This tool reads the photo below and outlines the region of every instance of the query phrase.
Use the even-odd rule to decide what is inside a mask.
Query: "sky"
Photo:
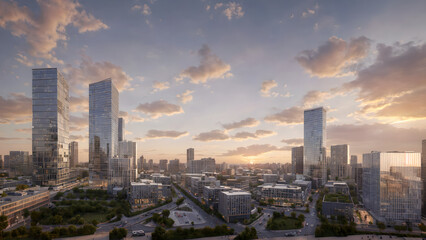
[[[303,110],[323,105],[327,110],[327,146],[349,143],[351,154],[360,156],[371,151],[421,151],[421,140],[426,138],[426,60],[425,1],[216,1],[210,0],[90,1],[57,0],[21,1],[0,0],[0,156],[14,150],[31,151],[31,85],[33,68],[57,67],[70,85],[70,139],[79,142],[79,159],[83,162],[88,161],[88,84],[111,77],[120,93],[119,102],[120,116],[126,119],[126,140],[138,142],[138,154],[148,159],[179,159],[186,162],[186,148],[195,147],[195,158],[212,157],[218,162],[240,163],[291,162],[291,147],[303,145]]]

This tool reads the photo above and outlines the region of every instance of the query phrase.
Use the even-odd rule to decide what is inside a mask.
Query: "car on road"
[[[145,232],[142,230],[135,230],[137,231],[132,231],[132,236],[145,236]]]

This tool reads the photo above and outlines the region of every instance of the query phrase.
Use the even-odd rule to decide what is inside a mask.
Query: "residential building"
[[[341,145],[339,145],[331,146],[330,171],[331,179],[342,179],[347,177],[348,173],[348,165],[350,156],[349,149],[349,145],[345,144]]]
[[[119,191],[126,189],[128,190],[130,186],[130,183],[135,181],[134,175],[135,177],[134,171],[136,171],[133,166],[131,158],[121,158],[115,157],[110,159],[109,164],[108,187],[108,192],[111,194],[115,194]]]
[[[137,143],[132,141],[127,141],[125,140],[123,141],[118,142],[119,147],[118,148],[118,157],[121,158],[129,158],[131,159],[132,169],[132,173],[135,175],[131,177],[136,180],[137,176],[136,177],[138,166],[136,157],[137,151]]]
[[[4,164],[3,159],[1,154],[0,156],[0,169],[4,169]]]
[[[262,201],[270,202],[274,205],[281,206],[290,206],[293,204],[302,205],[306,200],[308,193],[304,192],[301,187],[293,185],[283,184],[267,184],[267,183],[257,187],[257,193]]]
[[[303,165],[304,169],[303,174],[312,178],[313,182],[315,183],[313,187],[317,188],[325,183],[326,179],[327,172],[326,165],[326,110],[322,107],[311,109],[304,111],[304,155],[303,153],[304,161]]]
[[[160,201],[163,201],[171,197],[171,190],[170,186],[165,186],[160,183],[155,183],[150,180],[146,180],[139,182],[132,182],[130,185],[129,203],[135,208],[145,207],[156,204]]]
[[[376,219],[388,224],[419,223],[421,219],[421,192],[422,188],[421,173],[421,154],[413,152],[372,152],[363,155],[363,180],[362,196],[364,205]]]
[[[175,160],[170,160],[168,165],[168,169],[169,173],[174,174],[179,173],[179,159],[173,159]]]
[[[89,87],[89,176],[91,181],[96,185],[104,185],[108,177],[108,173],[109,169],[108,165],[110,159],[118,154],[118,118],[119,94],[117,89],[110,78],[109,78],[102,81],[90,84]]]
[[[216,168],[215,158],[203,158],[199,160],[191,160],[189,163],[188,173],[196,173],[211,172],[215,172]]]
[[[118,118],[118,141],[121,142],[119,141],[124,141],[125,137],[125,122],[124,118]]]
[[[224,191],[229,191],[233,189],[227,186],[204,186],[203,193],[203,197],[207,204],[212,205],[216,204],[216,206],[213,206],[214,209],[217,209],[219,200],[219,192]]]
[[[276,174],[263,174],[263,179],[264,183],[275,183],[279,180],[279,176]]]
[[[70,179],[69,170],[69,101],[69,87],[67,82],[60,72],[55,68],[32,69],[32,110],[33,114],[32,119],[32,146],[33,166],[34,170],[33,181],[34,185],[47,186],[54,186],[67,183]]]
[[[148,167],[147,162],[143,155],[141,156],[139,157],[141,158],[139,158],[137,166],[138,166],[138,172],[142,171],[143,170],[147,170]]]
[[[6,215],[9,225],[16,223],[24,219],[24,210],[26,209],[31,212],[41,207],[46,207],[50,202],[50,195],[48,187],[35,187],[37,188],[32,188],[25,191],[11,192],[10,195],[1,198],[0,203],[0,215]]]
[[[304,154],[303,146],[299,146],[301,147],[294,147],[291,149],[292,153],[292,174],[294,175],[299,174],[303,174],[303,152]]]
[[[78,163],[78,142],[74,141],[69,144],[69,148],[70,156],[69,154],[70,162],[70,168],[74,168],[77,167]]]
[[[168,160],[164,159],[161,159],[159,162],[159,167],[160,171],[168,172],[167,171]]]
[[[166,176],[162,174],[155,173],[151,175],[151,179],[155,182],[153,183],[162,183],[164,185],[171,185],[171,178],[170,176]]]
[[[329,218],[332,216],[344,216],[349,219],[353,217],[353,209],[354,205],[350,194],[348,185],[344,182],[334,181],[330,181],[325,184],[325,188],[329,191],[323,196],[322,207],[322,214]]]
[[[219,194],[219,199],[218,210],[223,216],[226,222],[234,222],[244,220],[250,218],[251,208],[251,195],[249,192],[241,191],[220,191]]]
[[[192,173],[191,168],[192,170],[192,160],[193,162],[195,158],[194,157],[194,148],[188,148],[187,151],[187,169],[188,173]]]
[[[205,176],[201,177],[192,177],[191,180],[191,191],[194,195],[199,196],[203,196],[203,191],[205,186],[212,186],[216,187],[220,186],[220,181],[215,178],[216,177],[210,177]]]

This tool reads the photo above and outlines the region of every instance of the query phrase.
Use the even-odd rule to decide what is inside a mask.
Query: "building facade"
[[[189,173],[193,173],[189,170],[192,169],[192,160],[193,162],[195,158],[194,157],[194,148],[188,148],[187,151],[187,172]]]
[[[314,185],[323,185],[327,179],[326,177],[327,173],[326,166],[326,110],[322,107],[317,108],[304,111],[304,153],[303,174],[312,178],[317,184]]]
[[[424,140],[422,140],[422,149],[421,170],[421,174],[423,185],[422,200],[423,198],[422,212],[422,216],[425,217],[426,217],[426,139]]]
[[[91,181],[104,185],[105,181],[108,177],[108,169],[109,159],[118,154],[118,118],[119,94],[111,79],[110,78],[99,82],[93,83],[89,85],[89,176]]]
[[[130,186],[130,190],[129,199],[130,203],[134,208],[139,207],[145,207],[157,204],[160,200],[163,201],[171,196],[171,191],[170,186],[165,186],[160,183],[155,183],[149,180],[146,180],[141,182],[132,182]]]
[[[71,142],[69,146],[70,154],[70,168],[75,168],[78,164],[78,142],[74,141],[72,142]]]
[[[421,157],[420,153],[408,152],[372,152],[363,155],[363,196],[363,201],[366,208],[378,219],[389,224],[399,224],[407,222],[412,223],[418,223],[421,219],[421,196],[422,184],[420,171],[421,167]]]
[[[330,166],[329,164],[331,179],[342,179],[347,177],[348,173],[348,166],[350,155],[349,145],[345,144],[341,145],[339,145],[331,146],[330,151],[331,149]]]
[[[131,166],[133,170],[138,170],[138,163],[136,158],[137,150],[137,143],[132,141],[124,141],[126,140],[118,142],[119,146],[118,151],[118,157],[121,158],[130,158],[132,166]],[[137,171],[132,171],[135,175],[131,178],[135,179],[137,178],[136,173],[137,175]]]
[[[125,122],[124,118],[118,118],[118,141],[121,142],[119,141],[124,141],[125,137]]]
[[[303,191],[301,187],[293,185],[281,184],[263,184],[265,185],[258,186],[257,189],[258,194],[260,194],[260,199],[263,201],[272,203],[272,205],[283,206],[291,206],[292,204],[301,205],[305,202],[307,194]]]
[[[108,188],[108,192],[113,193],[117,191],[114,188],[118,190],[123,189],[129,189],[130,183],[135,181],[135,169],[131,166],[133,166],[132,162],[130,158],[121,158],[113,157],[115,158],[110,158],[109,163]]]
[[[239,191],[220,191],[219,194],[219,199],[218,210],[223,216],[226,222],[232,222],[244,220],[250,218],[251,210],[251,195],[249,192]]]
[[[179,159],[174,159],[176,160],[170,160],[168,166],[168,171],[172,174],[180,173],[179,172]]]
[[[292,173],[293,175],[298,174],[303,174],[303,146],[299,146],[301,147],[293,147],[291,151],[292,151]]]
[[[33,69],[32,74],[32,109],[33,113],[32,122],[32,150],[34,174],[33,179],[34,184],[43,186],[58,185],[68,182],[70,177],[69,172],[69,87],[67,82],[59,71],[55,68],[44,68],[42,69]]]
[[[15,177],[23,175],[27,176],[31,176],[32,174],[32,159],[30,159],[30,156],[28,151],[10,151],[9,154],[9,177]]]
[[[167,171],[168,160],[166,159],[162,159],[160,160],[159,161],[159,167],[160,171],[168,172]]]

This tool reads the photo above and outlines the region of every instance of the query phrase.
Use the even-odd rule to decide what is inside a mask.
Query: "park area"
[[[274,212],[273,217],[268,220],[267,224],[266,229],[271,230],[283,230],[298,229],[302,228],[305,217],[302,213],[297,218],[295,212],[291,212],[291,216],[285,216],[285,214],[284,213]]]

